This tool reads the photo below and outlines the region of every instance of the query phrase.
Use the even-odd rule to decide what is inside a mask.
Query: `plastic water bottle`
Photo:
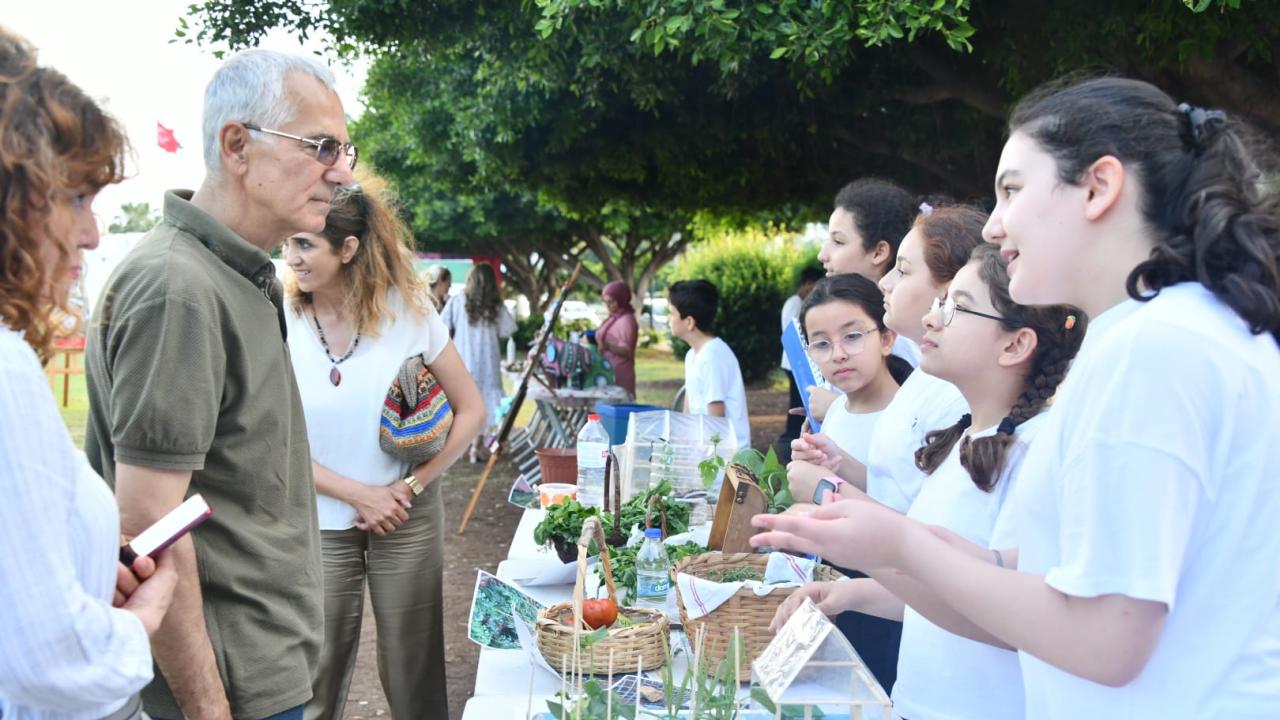
[[[661,538],[661,529],[648,527],[645,531],[645,541],[637,555],[635,563],[637,580],[636,603],[642,607],[662,608],[666,606],[667,598],[670,587],[670,565],[668,556]]]
[[[604,498],[605,464],[610,447],[610,439],[600,420],[599,414],[588,414],[588,421],[578,433],[576,442],[577,466],[577,500],[586,507],[602,507]]]

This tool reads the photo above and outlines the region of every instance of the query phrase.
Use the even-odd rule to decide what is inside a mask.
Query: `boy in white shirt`
[[[738,361],[731,348],[712,331],[718,302],[718,289],[705,279],[675,282],[668,290],[669,322],[673,336],[689,344],[691,348],[685,356],[685,411],[694,414],[705,414],[728,418],[738,447],[750,447],[751,439],[745,389]]]

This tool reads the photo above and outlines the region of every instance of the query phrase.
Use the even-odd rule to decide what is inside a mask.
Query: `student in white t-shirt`
[[[792,495],[802,502],[814,497],[819,481],[828,476],[839,476],[841,467],[865,464],[873,429],[882,412],[891,402],[900,387],[891,365],[903,374],[911,370],[903,361],[891,354],[897,334],[884,325],[884,298],[876,284],[862,275],[851,273],[826,277],[817,283],[804,302],[799,318],[810,358],[842,393],[830,406],[822,423],[820,439],[805,431],[792,446],[804,452],[817,445],[828,448],[839,461],[831,463],[836,469],[802,459],[794,459],[788,466],[788,478]],[[847,481],[865,489],[865,479],[852,476]]]
[[[968,406],[957,387],[918,368],[907,378],[874,425],[864,463],[839,453],[825,435],[811,436],[794,446],[793,457],[840,470],[839,475],[878,501],[905,514],[926,476],[915,464],[914,458],[928,430],[949,425],[968,411]],[[922,320],[934,300],[941,296],[957,271],[966,264],[973,249],[982,243],[981,232],[988,216],[975,208],[957,205],[935,208],[922,204],[920,214],[898,248],[895,268],[881,278],[879,285],[885,295],[884,325],[919,344],[924,332]]]
[[[1072,302],[1093,318],[1087,339],[1028,456],[1007,509],[1013,519],[1004,569],[991,551],[905,523],[871,502],[838,503],[807,518],[756,517],[756,524],[777,529],[754,536],[753,541],[807,552],[831,550],[832,558],[863,568],[899,568],[933,600],[928,617],[973,637],[1018,647],[1030,718],[1280,718],[1280,481],[1280,447],[1274,430],[1280,426],[1280,215],[1274,186],[1259,168],[1274,167],[1274,158],[1241,121],[1224,113],[1178,104],[1153,85],[1120,78],[1103,78],[1039,90],[1016,107],[996,177],[997,205],[984,234],[1010,259],[1011,295],[1021,303]]]
[[[718,289],[707,280],[676,281],[668,290],[669,319],[672,335],[691,345],[685,357],[685,412],[726,417],[735,433],[738,448],[751,447],[750,425],[745,389],[738,361],[729,345],[714,334],[714,320],[718,303]]]
[[[1007,268],[996,247],[983,244],[975,249],[972,260],[955,275],[944,303],[935,299],[934,308],[924,318],[922,369],[959,387],[973,409],[953,424],[929,431],[926,445],[914,454],[917,465],[929,476],[906,516],[914,521],[942,527],[975,544],[986,546],[1016,479],[1023,455],[1042,421],[1041,412],[1066,373],[1083,337],[1084,323],[1081,312],[1066,306],[1030,307],[1016,304],[1009,298]],[[895,577],[874,572],[871,580],[809,584],[781,606],[773,624],[780,627],[805,597],[814,599],[825,613],[858,610],[904,621],[896,684],[892,692],[896,714],[915,720],[1014,720],[1024,717],[1022,682],[1016,653],[964,638],[938,627],[891,594]]]
[[[918,202],[911,193],[891,181],[877,178],[862,178],[847,184],[836,194],[828,224],[829,236],[820,249],[818,258],[828,276],[855,273],[877,282],[894,267],[899,244],[910,229],[917,212]],[[823,421],[827,408],[840,393],[833,385],[799,389],[810,394],[810,408],[816,418]],[[895,341],[893,352],[914,368],[919,364],[920,350],[912,340],[900,335]]]

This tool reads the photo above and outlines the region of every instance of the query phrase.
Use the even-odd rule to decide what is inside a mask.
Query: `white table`
[[[475,720],[491,718],[524,718],[531,684],[533,689],[534,713],[546,710],[545,701],[561,689],[561,680],[555,675],[533,665],[522,649],[507,650],[482,648],[477,665],[475,689],[463,717]],[[554,552],[537,546],[533,541],[533,530],[546,513],[540,510],[526,510],[522,516],[509,548],[508,559],[498,565],[496,576],[520,587],[538,601],[546,605],[571,600],[574,585],[523,586],[513,578],[529,575],[529,565],[559,562]],[[682,677],[688,664],[687,654],[676,650],[683,645],[683,634],[673,633],[673,652],[672,669],[676,677]],[[593,572],[587,578],[587,592],[594,592],[598,584]],[[658,671],[647,673],[650,677],[661,677]]]

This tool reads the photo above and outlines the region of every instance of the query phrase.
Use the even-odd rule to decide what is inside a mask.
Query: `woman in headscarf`
[[[624,388],[633,398],[636,392],[635,353],[638,337],[638,324],[632,304],[632,294],[630,288],[622,281],[614,281],[605,285],[602,291],[602,299],[610,314],[599,327],[595,336],[597,345],[614,369],[616,384]]]

